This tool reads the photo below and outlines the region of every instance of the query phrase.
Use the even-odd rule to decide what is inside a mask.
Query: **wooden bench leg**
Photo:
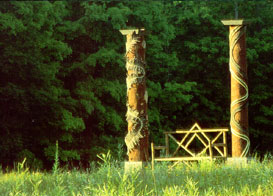
[[[209,141],[209,151],[211,160],[213,160],[213,153],[211,141]]]
[[[225,144],[224,149],[224,155],[225,159],[227,159],[228,151],[227,145],[226,132],[223,132],[223,143]]]
[[[165,138],[166,152],[166,157],[170,156],[169,155],[169,138],[168,134],[165,134]]]
[[[152,159],[151,163],[152,167],[152,170],[154,170],[154,159],[155,155],[154,148],[154,144],[152,141],[151,146],[151,151]]]

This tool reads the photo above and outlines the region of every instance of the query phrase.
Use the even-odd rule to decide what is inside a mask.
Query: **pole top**
[[[145,32],[145,29],[143,28],[136,29],[138,28],[134,29],[124,29],[120,30],[121,34],[124,35],[132,34],[134,32],[137,34],[143,33],[142,34]]]
[[[232,26],[245,25],[250,24],[250,21],[242,19],[237,19],[235,20],[221,20],[222,23],[227,26]]]

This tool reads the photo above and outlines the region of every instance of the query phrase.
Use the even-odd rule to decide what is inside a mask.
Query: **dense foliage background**
[[[228,46],[228,28],[222,24],[220,19],[234,19],[234,1],[219,2],[215,1],[163,1],[101,2],[67,2],[63,1],[49,2],[11,2],[0,2],[0,153],[0,162],[4,167],[27,156],[28,163],[34,167],[51,167],[55,151],[55,141],[59,141],[60,155],[61,161],[68,164],[88,166],[89,161],[96,159],[96,154],[110,150],[121,158],[125,157],[125,148],[123,139],[127,129],[125,117],[126,109],[126,73],[124,56],[125,50],[125,39],[118,30],[130,27],[145,27],[150,33],[146,36],[147,48],[147,82],[149,97],[149,127],[151,139],[158,143],[163,142],[162,132],[180,127],[189,128],[196,120],[203,127],[229,127],[230,84],[228,62],[229,51]],[[251,19],[251,24],[247,28],[247,57],[248,61],[250,97],[249,102],[249,117],[252,152],[273,151],[273,79],[273,1],[238,1],[239,18]]]

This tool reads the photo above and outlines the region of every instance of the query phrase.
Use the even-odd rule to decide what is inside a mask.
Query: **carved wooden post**
[[[247,22],[244,20],[222,20],[222,23],[229,26],[229,36],[230,54],[229,67],[231,75],[231,118],[230,123],[232,135],[232,157],[245,157],[248,155],[250,144],[248,129],[248,85],[246,55],[246,26]]]
[[[148,153],[148,118],[147,113],[148,95],[146,90],[145,71],[145,54],[146,44],[144,38],[145,29],[133,29],[129,30],[119,30],[122,34],[127,36],[126,49],[126,53],[125,55],[126,59],[127,79],[126,77],[127,89],[127,114],[126,114],[128,125],[128,132],[125,138],[125,142],[128,150],[127,153],[129,157],[129,162],[136,161],[147,161],[149,156]]]

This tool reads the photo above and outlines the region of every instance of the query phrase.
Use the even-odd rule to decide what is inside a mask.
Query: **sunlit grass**
[[[13,171],[8,173],[0,173],[0,196],[28,196],[32,195],[47,196],[77,196],[98,195],[105,196],[110,195],[114,196],[121,195],[129,195],[133,196],[138,195],[204,195],[208,196],[219,195],[236,195],[271,196],[273,192],[273,164],[272,160],[268,160],[261,163],[257,161],[244,165],[228,165],[224,163],[206,162],[194,163],[189,166],[184,164],[178,164],[175,168],[170,168],[170,165],[166,163],[156,163],[154,172],[149,166],[138,172],[125,173],[123,165],[109,159],[105,155],[105,162],[98,167],[85,171],[74,170],[72,171],[63,171],[61,170],[57,173],[51,172],[43,173],[37,172],[32,172],[22,166],[18,167],[17,171]]]

